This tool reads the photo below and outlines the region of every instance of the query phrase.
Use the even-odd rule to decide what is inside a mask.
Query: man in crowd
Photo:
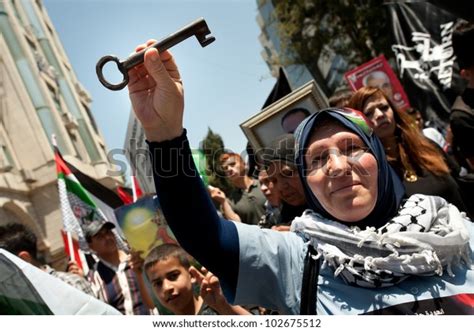
[[[393,89],[390,80],[388,76],[385,72],[381,71],[373,71],[363,78],[363,86],[377,87],[381,89],[390,99],[393,99]]]
[[[221,205],[224,218],[249,224],[258,224],[261,218],[265,213],[265,197],[259,188],[259,182],[246,174],[246,167],[245,163],[239,154],[233,153],[223,153],[220,158],[221,167],[224,171],[226,176],[230,182],[236,189],[227,199],[223,192],[217,189],[211,189],[211,197]]]
[[[461,166],[465,167],[470,173],[474,173],[474,146],[469,138],[474,137],[474,50],[473,46],[474,42],[474,23],[469,23],[462,20],[456,27],[453,33],[452,40],[454,53],[457,57],[457,61],[461,70],[460,74],[467,82],[467,86],[463,93],[457,97],[452,107],[450,118],[450,125],[453,137],[453,152]]]
[[[295,140],[293,134],[286,134],[273,141],[270,148],[262,155],[263,162],[266,168],[269,178],[274,184],[277,189],[282,200],[282,206],[280,220],[280,226],[274,227],[275,230],[288,231],[292,220],[296,217],[302,215],[307,206],[303,188],[297,169],[295,162]]]
[[[140,252],[132,252],[128,254],[118,248],[115,235],[111,230],[116,227],[113,223],[97,220],[84,224],[83,228],[84,234],[90,248],[99,259],[90,272],[89,277],[94,289],[98,294],[100,299],[108,303],[124,314],[129,315],[147,315],[154,309],[154,305],[144,281],[142,266],[143,266],[143,260],[140,256]]]
[[[16,255],[25,261],[41,269],[51,275],[80,290],[89,295],[95,296],[90,283],[84,278],[75,273],[58,271],[46,264],[42,265],[38,260],[37,253],[37,237],[32,231],[22,224],[16,223],[10,223],[0,227],[0,248],[3,248],[11,253]],[[77,270],[77,265],[73,267]]]
[[[270,179],[270,178],[266,169],[261,169],[259,172],[258,179],[260,183],[260,188],[267,200],[265,204],[266,211],[264,216],[262,216],[259,226],[266,228],[272,228],[280,223],[281,205],[281,201],[279,192],[274,181]]]

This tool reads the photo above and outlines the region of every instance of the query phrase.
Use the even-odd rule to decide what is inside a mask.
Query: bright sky
[[[257,39],[260,31],[256,21],[257,5],[255,0],[168,0],[43,0],[44,4],[79,80],[91,95],[93,100],[91,108],[109,149],[123,147],[128,120],[131,107],[126,88],[120,91],[111,91],[102,86],[98,80],[95,71],[96,62],[104,55],[113,54],[123,60],[134,50],[135,46],[151,38],[161,39],[199,17],[204,17],[216,41],[205,48],[201,47],[195,38],[189,38],[171,49],[179,66],[185,89],[185,123],[192,146],[197,148],[207,132],[208,127],[223,137],[226,146],[239,153],[245,150],[246,138],[238,125],[260,110],[275,82],[261,56],[262,47]],[[115,83],[121,78],[117,73]]]

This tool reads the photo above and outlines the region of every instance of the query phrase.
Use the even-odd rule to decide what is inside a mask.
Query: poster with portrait
[[[124,234],[131,248],[138,251],[143,251],[142,257],[145,257],[151,249],[162,244],[171,243],[177,244],[175,237],[168,226],[161,209],[159,201],[156,195],[154,196],[149,195],[138,200],[134,203],[115,209],[115,213],[118,223]]]
[[[388,62],[383,55],[375,58],[347,72],[344,76],[352,90],[356,91],[362,87],[367,86],[377,87],[384,91],[384,92],[393,102],[398,109],[405,109],[411,106],[407,96],[400,82]]]
[[[286,133],[293,133],[298,125],[307,117],[311,114],[328,107],[327,98],[318,87],[314,81],[311,81],[266,107],[260,112],[240,124],[240,126],[250,143],[256,154],[269,147],[274,139]]]

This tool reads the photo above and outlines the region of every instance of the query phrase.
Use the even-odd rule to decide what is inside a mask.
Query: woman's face
[[[394,137],[395,134],[396,124],[393,110],[387,100],[382,96],[375,94],[368,98],[364,105],[363,112],[366,116],[372,123],[376,134],[381,140],[389,138]]]
[[[329,122],[317,129],[310,138],[309,147],[305,157],[308,171],[307,176],[307,182],[313,193],[326,211],[334,217],[345,222],[357,222],[368,216],[375,206],[377,199],[377,180],[378,168],[376,159],[368,150],[362,139],[357,135],[339,124],[333,122]]]

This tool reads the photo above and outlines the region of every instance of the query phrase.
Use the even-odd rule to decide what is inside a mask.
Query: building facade
[[[303,85],[309,81],[314,79],[313,77],[305,65],[299,64],[285,64],[282,55],[281,41],[278,32],[278,20],[273,16],[274,8],[271,0],[257,0],[258,12],[256,20],[261,30],[261,34],[259,36],[259,40],[263,48],[261,55],[264,60],[267,64],[273,77],[278,77],[278,71],[281,66],[284,70],[291,88],[293,90]]]
[[[152,194],[156,193],[152,170],[151,159],[149,154],[144,131],[142,126],[136,117],[132,108],[130,112],[126,136],[124,142],[124,150],[133,175],[135,176],[142,191],[147,194]]]
[[[316,80],[304,64],[291,64],[287,63],[286,58],[292,58],[292,54],[284,54],[285,50],[281,45],[281,39],[278,32],[278,19],[274,13],[274,8],[272,0],[257,0],[258,13],[257,16],[257,22],[261,29],[261,33],[259,38],[263,48],[261,53],[262,57],[267,64],[273,77],[278,77],[279,66],[283,68],[293,91],[309,81],[315,79],[316,85],[322,90],[332,92],[343,83],[343,74],[348,69],[348,64],[343,58],[328,47],[324,47],[318,59],[316,59],[318,67],[322,77],[321,81]]]
[[[51,143],[52,134],[56,136],[57,143],[64,157],[81,171],[110,188],[115,187],[117,179],[108,178],[107,173],[112,167],[107,159],[105,142],[90,111],[91,97],[77,79],[52,23],[40,0],[0,0],[0,203],[0,225],[11,222],[23,223],[35,232],[39,241],[39,250],[47,263],[59,264],[65,255],[60,231],[62,227],[62,216],[60,211],[54,155]]]

